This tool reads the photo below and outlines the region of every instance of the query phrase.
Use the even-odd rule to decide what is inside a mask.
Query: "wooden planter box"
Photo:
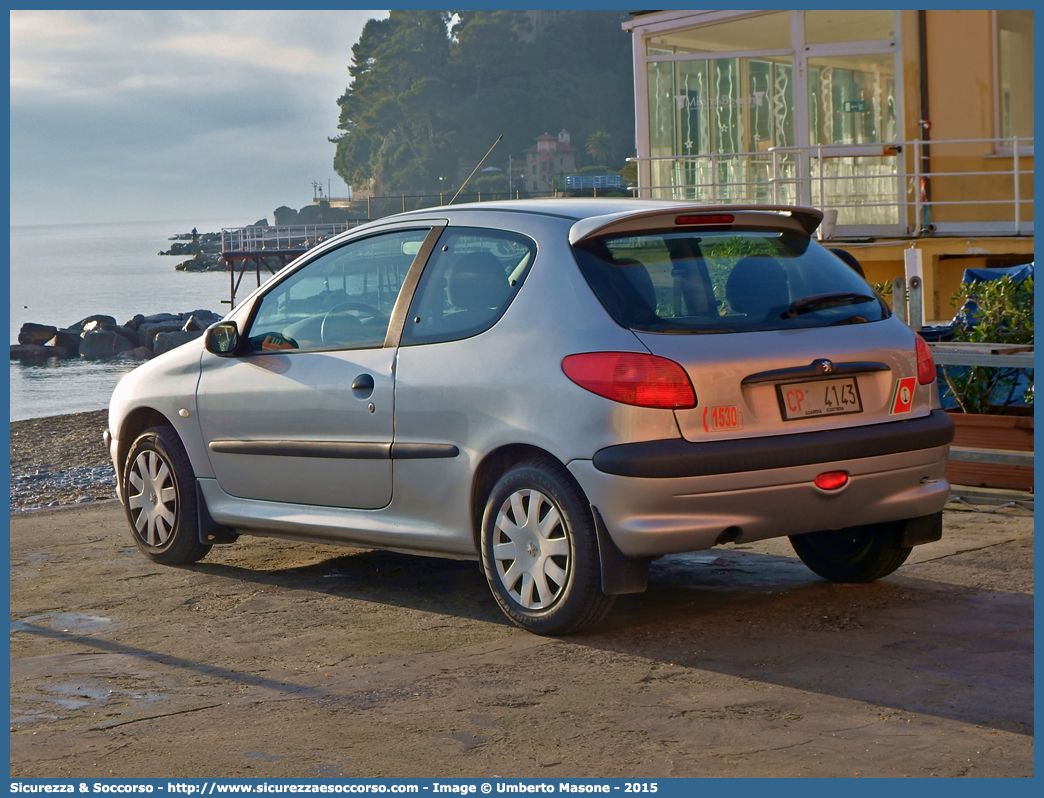
[[[1033,415],[990,415],[949,413],[956,427],[952,448],[974,448],[1023,452],[1033,452]],[[1003,488],[1033,491],[1033,467],[949,461],[944,475],[951,484],[973,487]]]

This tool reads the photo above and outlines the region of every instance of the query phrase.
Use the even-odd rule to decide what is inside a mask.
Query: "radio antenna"
[[[451,199],[447,205],[451,205],[470,180],[479,169],[499,142],[503,137],[503,134],[501,134],[476,166]]]

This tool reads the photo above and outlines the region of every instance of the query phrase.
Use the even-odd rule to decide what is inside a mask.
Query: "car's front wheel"
[[[136,543],[141,551],[153,561],[167,565],[187,564],[201,560],[212,547],[199,542],[194,473],[181,440],[171,427],[157,427],[145,431],[135,439],[126,458],[123,479],[126,513]]]
[[[892,573],[904,563],[912,549],[901,544],[905,522],[899,521],[817,532],[789,537],[792,547],[807,567],[820,576],[831,581],[849,583],[874,581]]]
[[[519,627],[538,634],[556,635],[579,631],[595,624],[609,612],[615,598],[602,593],[598,546],[590,509],[580,488],[557,462],[549,459],[535,459],[518,464],[507,471],[495,485],[486,505],[481,531],[481,553],[484,570],[494,596],[504,613]]]

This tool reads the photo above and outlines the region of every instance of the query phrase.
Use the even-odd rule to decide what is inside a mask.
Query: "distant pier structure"
[[[221,301],[234,307],[235,299],[244,275],[249,271],[255,272],[257,285],[261,285],[262,268],[273,274],[316,245],[350,228],[348,222],[341,223],[266,227],[256,226],[237,228],[224,228],[221,232],[221,254],[227,265],[230,277],[230,299]],[[362,224],[365,220],[350,223],[355,226]],[[272,268],[277,261],[278,267]]]
[[[227,265],[230,277],[230,299],[221,301],[234,307],[236,296],[244,275],[252,270],[260,287],[262,268],[273,274],[315,245],[345,230],[391,214],[413,210],[437,208],[444,205],[455,196],[441,192],[437,194],[370,196],[355,198],[320,197],[318,183],[313,183],[316,194],[312,204],[348,211],[348,215],[361,217],[335,223],[296,225],[254,226],[221,229],[221,254]],[[518,199],[523,195],[518,189],[505,192],[463,193],[458,198],[460,203],[512,199]],[[530,191],[527,196],[559,197],[560,192],[553,190],[548,192]],[[593,186],[596,197],[599,186]]]

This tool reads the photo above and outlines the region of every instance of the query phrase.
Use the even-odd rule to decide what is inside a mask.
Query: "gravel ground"
[[[649,592],[620,598],[612,615],[596,630],[567,638],[538,638],[513,627],[502,617],[476,564],[257,537],[214,549],[205,561],[179,569],[160,566],[139,554],[119,504],[110,500],[114,477],[101,441],[104,411],[11,423],[12,511],[10,522],[10,773],[17,778],[92,777],[487,777],[555,779],[561,777],[1033,777],[1033,517],[1015,508],[988,514],[952,509],[944,514],[944,539],[916,548],[905,568],[872,584],[830,584],[816,578],[794,557],[786,538],[666,557],[652,564]]]
[[[107,410],[96,411],[11,422],[10,430],[11,511],[15,512],[115,498],[115,472],[102,440],[107,420]]]
[[[1032,777],[1034,773],[1033,518],[1012,515],[946,512],[943,540],[916,548],[910,564],[872,584],[831,584],[817,578],[795,558],[785,539],[665,557],[652,564],[649,592],[621,598],[602,626],[581,635],[542,639],[514,627],[501,615],[476,563],[246,536],[189,567],[163,567],[140,555],[117,502],[107,501],[13,514],[10,520],[10,776],[17,778],[489,778],[624,777],[636,784],[669,777]]]

